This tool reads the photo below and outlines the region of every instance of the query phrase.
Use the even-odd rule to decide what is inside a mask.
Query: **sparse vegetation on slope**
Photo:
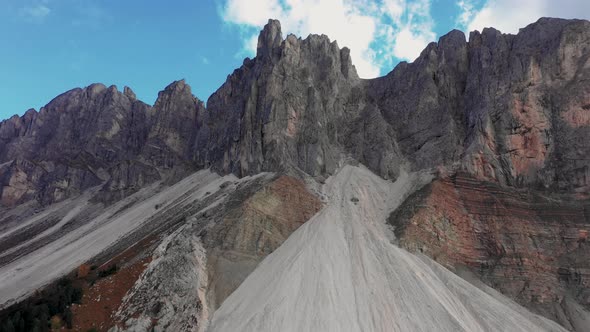
[[[40,291],[38,295],[30,299],[7,308],[0,315],[0,332],[36,332],[49,331],[51,326],[57,324],[64,325],[71,328],[72,318],[72,314],[69,306],[73,303],[79,303],[82,297],[82,288],[75,285],[71,279],[66,277]]]

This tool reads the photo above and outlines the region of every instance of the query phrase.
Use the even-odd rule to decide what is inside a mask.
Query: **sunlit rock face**
[[[588,78],[590,67],[588,61],[590,24],[586,21],[553,19],[546,18],[530,25],[515,35],[506,35],[492,28],[471,33],[468,41],[461,31],[452,31],[427,47],[413,63],[402,63],[386,76],[369,80],[359,80],[346,48],[340,49],[325,36],[312,36],[302,40],[291,35],[280,40],[280,24],[272,20],[260,34],[257,57],[246,61],[208,101],[208,110],[197,148],[209,146],[197,152],[197,161],[227,172],[249,174],[293,165],[313,175],[333,173],[343,154],[354,158],[386,178],[396,178],[401,164],[417,169],[444,166],[468,172],[479,178],[513,186],[565,191],[588,189],[589,159],[582,157],[590,151],[588,140]]]
[[[304,40],[291,35],[283,39],[279,22],[271,20],[260,33],[256,58],[245,61],[209,99],[206,109],[183,80],[174,82],[161,91],[153,108],[139,101],[129,87],[120,92],[114,87],[95,84],[83,89],[74,89],[56,98],[39,112],[32,110],[4,121],[0,127],[0,170],[3,180],[2,201],[9,205],[33,198],[45,203],[58,201],[91,186],[106,182],[104,199],[114,199],[160,178],[176,180],[194,169],[211,167],[223,173],[234,173],[238,176],[296,168],[314,176],[325,176],[333,173],[348,157],[357,160],[385,178],[396,179],[402,164],[417,169],[440,167],[463,170],[477,177],[512,186],[583,192],[589,189],[590,161],[585,156],[590,152],[589,133],[589,22],[576,20],[542,19],[511,36],[490,28],[471,33],[468,42],[461,31],[452,31],[427,47],[413,63],[402,63],[386,76],[370,80],[359,79],[347,48],[341,48],[326,36],[311,35]]]
[[[247,59],[208,100],[205,123],[207,127],[199,136],[203,144],[196,144],[202,149],[198,152],[197,159],[220,170],[242,174],[250,174],[266,170],[283,169],[294,166],[312,175],[323,175],[330,174],[339,167],[343,154],[349,154],[376,169],[386,177],[395,177],[400,163],[391,127],[372,104],[368,102],[363,81],[359,79],[347,48],[340,49],[337,43],[326,36],[311,35],[303,40],[292,35],[282,39],[279,21],[271,20],[259,35],[257,55],[254,59]]]
[[[369,81],[370,93],[392,125],[397,126],[397,141],[404,155],[419,168],[451,164],[480,178],[509,185],[570,191],[587,191],[589,160],[583,156],[589,152],[590,146],[587,139],[590,128],[587,121],[590,66],[588,62],[590,23],[586,21],[551,19],[543,19],[525,28],[517,35],[505,35],[493,28],[471,33],[467,43],[461,32],[454,31],[441,38],[438,44],[431,43],[413,64],[401,64],[385,77]]]
[[[104,261],[148,237],[154,244],[140,253],[148,262],[116,313],[118,329],[165,328],[204,330],[217,309],[228,317],[255,317],[252,327],[284,327],[280,321],[256,316],[256,308],[235,305],[258,298],[240,288],[249,275],[271,271],[281,277],[267,276],[246,283],[264,292],[274,282],[267,308],[293,319],[284,303],[271,298],[301,276],[327,286],[346,302],[345,312],[334,312],[330,327],[340,331],[352,326],[376,330],[405,319],[398,329],[432,328],[432,320],[443,319],[447,330],[475,330],[483,326],[509,329],[559,328],[515,305],[508,297],[571,330],[582,331],[590,324],[589,262],[590,130],[590,22],[543,18],[511,36],[491,28],[467,36],[454,30],[427,46],[413,63],[403,62],[382,78],[359,79],[348,50],[324,35],[282,36],[280,22],[271,19],[259,35],[256,57],[246,60],[204,104],[194,96],[185,80],[174,81],[160,92],[153,107],[138,100],[132,89],[96,84],[67,91],[38,111],[33,110],[0,122],[0,267],[6,285],[18,284],[28,291],[97,255]],[[402,285],[386,278],[396,276],[411,281],[416,292],[439,301],[427,320],[418,322],[403,311],[387,310],[392,288],[403,292]],[[353,292],[337,293],[341,286],[354,284],[371,312],[354,316]],[[37,271],[34,285],[10,278],[12,263]],[[468,306],[470,296],[481,307],[456,314],[470,318],[462,321],[448,320],[448,305]],[[37,257],[61,261],[61,249],[72,257],[50,271],[28,260]],[[432,257],[415,256],[391,244],[390,231],[382,226],[386,218],[395,231],[400,247]],[[271,258],[294,236],[298,240],[283,250],[284,256],[301,265],[285,267],[281,258]],[[317,321],[299,321],[321,330],[327,307],[316,306]],[[487,296],[442,268],[438,263],[480,285]],[[423,277],[450,281],[427,293]],[[382,289],[357,286],[362,277],[380,276],[375,284]],[[73,247],[70,236],[93,243],[83,252]],[[478,319],[488,309],[512,321]],[[211,328],[238,327],[241,322],[216,320]],[[288,294],[308,300],[317,294],[309,287],[305,293]],[[410,307],[422,305],[411,297],[401,298]],[[155,292],[149,291],[168,278],[171,283]],[[18,287],[0,287],[0,291],[12,294]],[[313,261],[325,248],[328,259]],[[376,305],[374,293],[390,295],[379,298],[381,306]],[[352,261],[355,268],[338,271]],[[481,281],[505,295],[492,292]],[[59,246],[59,250],[46,250],[48,245]],[[332,264],[345,257],[346,263]],[[333,180],[341,187],[329,187]]]

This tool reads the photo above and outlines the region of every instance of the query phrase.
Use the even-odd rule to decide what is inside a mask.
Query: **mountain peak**
[[[282,41],[282,36],[281,25],[279,21],[274,19],[269,19],[268,23],[265,25],[258,38],[257,51],[257,56],[261,57],[265,57],[273,55],[273,50],[277,49],[281,45]]]
[[[166,94],[171,94],[180,93],[185,94],[192,95],[192,91],[190,86],[186,83],[185,79],[181,79],[173,82],[166,86],[163,91],[160,91],[159,95],[163,93]]]
[[[128,97],[129,99],[133,101],[137,99],[136,95],[133,90],[129,87],[128,86],[124,86],[124,90],[123,91],[124,95]]]
[[[94,83],[85,88],[91,96],[95,96],[107,89],[107,88],[104,84],[100,83]]]

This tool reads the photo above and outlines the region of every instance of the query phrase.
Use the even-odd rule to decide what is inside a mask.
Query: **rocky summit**
[[[359,79],[348,49],[324,35],[283,36],[280,23],[270,19],[258,36],[257,55],[235,70],[205,104],[194,96],[185,80],[174,81],[159,93],[153,107],[137,99],[131,88],[95,84],[63,93],[39,109],[0,122],[0,318],[3,322],[37,303],[52,303],[52,292],[72,284],[84,294],[50,313],[59,320],[69,318],[74,330],[125,331],[515,331],[590,331],[590,21],[543,18],[512,35],[489,28],[466,35],[455,29],[427,46],[413,63],[400,62],[388,75],[373,79]]]

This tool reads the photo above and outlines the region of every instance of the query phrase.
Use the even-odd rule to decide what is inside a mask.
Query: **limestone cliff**
[[[181,79],[161,90],[153,107],[138,100],[131,89],[96,84],[67,91],[37,111],[33,110],[0,122],[0,231],[14,227],[24,220],[32,220],[29,233],[44,239],[45,228],[78,227],[95,215],[70,222],[68,211],[58,208],[82,201],[98,210],[111,206],[126,210],[121,202],[138,203],[131,199],[154,183],[154,188],[168,187],[198,170],[209,168],[224,175],[243,177],[269,171],[278,173],[276,178],[251,190],[244,187],[212,215],[190,212],[198,226],[179,237],[191,242],[160,250],[163,263],[167,252],[177,252],[200,271],[199,283],[209,283],[198,299],[215,309],[265,257],[320,208],[320,200],[308,192],[300,180],[318,185],[344,165],[361,163],[383,178],[394,181],[407,172],[433,172],[435,180],[406,201],[389,219],[401,245],[410,250],[421,251],[459,273],[464,270],[510,297],[573,330],[584,330],[590,315],[589,247],[590,138],[590,21],[543,18],[512,35],[489,28],[466,35],[454,30],[427,46],[413,63],[402,62],[383,78],[359,79],[348,50],[326,36],[311,35],[303,40],[291,34],[283,38],[279,21],[270,20],[259,35],[256,57],[246,60],[205,103],[193,96],[189,85]],[[17,231],[0,247],[7,252],[1,264],[18,259],[54,239],[36,241],[21,252],[15,249],[25,238]],[[160,314],[144,307],[146,322]],[[172,206],[175,223],[186,223]],[[59,213],[48,220],[46,205]],[[172,319],[174,311],[164,311],[166,317]],[[137,313],[128,311],[125,319]]]

